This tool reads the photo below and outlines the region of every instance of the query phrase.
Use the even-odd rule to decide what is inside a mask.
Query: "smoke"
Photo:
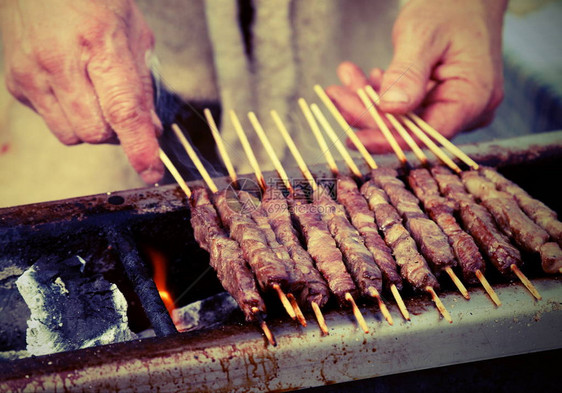
[[[152,74],[155,110],[162,123],[164,130],[162,135],[159,139],[160,146],[164,150],[185,180],[201,179],[201,175],[171,129],[172,124],[177,124],[198,155],[211,177],[218,177],[226,175],[226,171],[217,155],[213,138],[203,114],[203,108],[208,107],[216,119],[220,119],[220,106],[217,102],[204,103],[206,102],[194,103],[186,101],[167,84],[160,73],[158,60],[154,55],[147,57],[147,62]],[[168,173],[164,179],[164,183],[170,183],[174,181]]]

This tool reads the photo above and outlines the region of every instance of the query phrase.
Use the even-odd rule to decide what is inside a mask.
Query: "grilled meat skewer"
[[[477,204],[472,197],[466,190],[460,178],[448,169],[443,167],[432,167],[431,172],[438,184],[442,194],[455,203],[455,208],[458,212],[465,228],[473,237],[480,248],[499,272],[505,275],[511,275],[511,265],[520,266],[522,263],[520,252],[510,243],[508,238],[502,233],[496,225],[492,216],[485,207]]]
[[[267,244],[275,254],[287,272],[288,276],[288,281],[287,288],[290,293],[299,293],[306,287],[306,280],[301,271],[297,269],[286,248],[278,242],[275,234],[270,223],[266,212],[260,204],[258,199],[246,191],[241,190],[237,192],[242,208],[241,213],[253,219],[267,240]]]
[[[288,202],[280,190],[270,187],[264,193],[261,203],[262,208],[267,215],[272,228],[278,240],[287,250],[295,264],[295,268],[304,278],[306,284],[303,290],[300,294],[299,300],[302,306],[310,307],[313,302],[322,308],[328,301],[330,296],[330,292],[327,284],[321,274],[314,265],[314,262],[309,253],[302,247],[296,231],[292,224]]]
[[[249,217],[243,214],[239,213],[242,209],[241,204],[233,198],[227,198],[227,191],[221,191],[215,194],[215,205],[224,226],[229,229],[231,238],[235,239],[240,245],[244,256],[255,275],[259,285],[263,291],[267,291],[274,290],[277,285],[283,289],[288,287],[290,278],[283,264],[268,245],[267,238],[257,224]]]
[[[415,289],[424,291],[427,286],[435,289],[439,288],[439,283],[429,268],[425,259],[418,251],[416,244],[406,229],[402,224],[402,220],[396,210],[389,202],[386,193],[371,181],[367,181],[361,188],[362,195],[367,199],[369,206],[374,213],[377,225],[384,235],[384,239],[387,245],[392,249],[395,260],[400,269],[401,276],[405,280]]]
[[[371,253],[365,246],[362,238],[358,231],[349,221],[343,207],[337,203],[331,198],[329,190],[322,186],[319,186],[314,195],[314,204],[318,209],[322,218],[327,224],[330,232],[342,254],[344,263],[361,292],[365,296],[371,296],[372,290],[369,288],[375,288],[378,292],[382,291],[382,275],[380,270],[376,264]]]
[[[552,238],[562,247],[562,222],[557,219],[557,213],[540,201],[532,197],[524,190],[521,187],[507,179],[495,170],[489,167],[481,166],[479,169],[481,174],[494,183],[497,189],[511,194],[516,200],[523,211],[539,225],[549,233]]]
[[[404,184],[399,178],[396,170],[389,168],[380,168],[372,170],[372,176],[374,184],[383,189],[396,209],[402,217],[408,230],[418,245],[421,253],[432,267],[434,274],[438,275],[444,270],[455,267],[458,263],[449,244],[447,236],[443,232],[436,223],[429,219],[422,210],[419,205],[419,201],[411,192],[406,189]]]
[[[400,290],[403,286],[402,280],[398,272],[396,263],[392,255],[392,251],[387,245],[379,234],[374,215],[365,199],[361,194],[355,182],[351,177],[339,175],[337,179],[337,199],[345,208],[353,225],[361,235],[365,245],[372,255],[384,278],[383,283],[387,286],[395,285]]]
[[[200,188],[193,190],[191,201],[191,223],[194,230],[194,236],[200,246],[210,254],[210,264],[216,272],[219,279],[223,286],[235,300],[243,312],[248,322],[256,320],[256,308],[262,312],[266,311],[265,305],[258,291],[253,273],[249,269],[243,257],[239,244],[230,238],[221,226],[216,210],[212,204],[207,189]]]
[[[465,280],[470,283],[474,284],[478,283],[478,278],[475,273],[479,270],[482,274],[485,270],[485,262],[473,238],[460,227],[454,216],[455,206],[453,202],[441,196],[438,185],[426,168],[412,170],[408,176],[408,181],[415,194],[422,202],[427,213],[431,219],[435,221],[449,238],[449,242],[459,262]]]
[[[462,172],[462,179],[463,183],[469,192],[477,197],[481,202],[492,214],[501,229],[521,247],[527,251],[540,254],[542,262],[543,270],[550,273],[557,273],[562,265],[562,251],[557,243],[549,242],[550,235],[541,227],[533,222],[519,207],[512,195],[502,191],[497,190],[494,183],[482,176],[476,171]]]
[[[307,250],[315,262],[316,266],[326,280],[331,291],[335,296],[339,304],[343,306],[349,304],[345,295],[349,293],[354,299],[357,295],[357,289],[344,264],[342,254],[331,235],[327,225],[318,212],[318,207],[306,202],[306,196],[293,194],[289,199],[291,210],[298,223],[300,231],[304,235],[307,245]]]

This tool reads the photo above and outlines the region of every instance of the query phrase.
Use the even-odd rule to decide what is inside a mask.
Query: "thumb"
[[[425,45],[414,37],[410,37],[411,34],[402,33],[395,35],[395,49],[393,58],[388,68],[383,74],[380,91],[381,95],[381,110],[393,113],[405,113],[418,107],[423,100],[426,92],[426,86],[429,80],[432,68],[435,63],[435,57],[431,55],[432,48]]]

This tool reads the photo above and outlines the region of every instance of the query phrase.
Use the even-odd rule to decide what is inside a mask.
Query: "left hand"
[[[365,109],[355,91],[360,87],[370,84],[381,94],[380,108],[388,113],[401,114],[416,110],[421,117],[449,139],[461,131],[485,126],[493,120],[494,111],[503,99],[503,83],[501,41],[503,18],[507,1],[465,0],[454,2],[447,0],[410,0],[398,16],[393,29],[394,56],[386,72],[379,69],[372,70],[368,78],[355,64],[348,62],[342,63],[338,69],[338,75],[344,86],[328,86],[327,92],[349,123],[359,129],[358,136],[372,153],[388,152],[391,148]],[[400,139],[401,146],[405,146],[404,142]]]

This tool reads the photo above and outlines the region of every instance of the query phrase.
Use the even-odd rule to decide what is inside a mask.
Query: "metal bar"
[[[135,243],[129,231],[123,228],[109,227],[106,231],[108,242],[118,253],[121,261],[128,277],[133,286],[136,293],[139,297],[144,310],[157,336],[165,336],[177,333],[177,330],[164,304],[144,262],[141,258]]]

